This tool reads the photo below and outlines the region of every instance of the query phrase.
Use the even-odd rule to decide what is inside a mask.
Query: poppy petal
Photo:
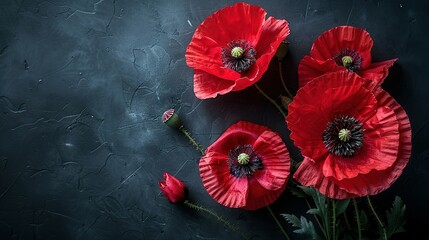
[[[328,153],[322,140],[323,132],[326,129],[328,122],[332,121],[337,115],[347,115],[352,116],[363,122],[374,115],[376,112],[377,101],[371,92],[364,87],[365,80],[353,73],[345,71],[325,74],[308,83],[298,91],[298,93],[288,108],[289,113],[286,119],[288,126],[291,131],[290,137],[301,150],[302,154],[316,161],[325,159]],[[305,126],[305,131],[302,131],[303,126]]]
[[[262,158],[263,169],[255,172],[253,176],[258,182],[261,186],[268,190],[277,190],[284,186],[283,185],[287,183],[287,179],[289,175],[290,171],[290,161],[289,154],[287,150],[285,145],[279,135],[271,131],[266,131],[258,137],[253,146],[254,149]],[[252,188],[253,184],[249,187]]]
[[[226,43],[236,40],[243,39],[251,43],[252,46],[255,46],[260,37],[266,14],[265,10],[258,6],[242,3],[238,3],[234,5],[226,7],[216,12],[208,17],[198,26],[186,51],[186,61],[189,67],[202,70],[223,79],[233,80],[240,77],[239,73],[224,67],[221,54],[222,48],[226,46]],[[236,31],[238,27],[240,30]]]
[[[255,64],[247,73],[250,77],[246,76],[239,78],[235,81],[236,82],[223,79],[215,76],[203,71],[195,69],[194,74],[194,92],[197,98],[202,99],[214,98],[219,95],[223,95],[228,93],[232,91],[237,91],[241,90],[250,86],[259,80],[262,75],[259,74],[259,70],[258,65]]]
[[[399,124],[393,110],[387,107],[382,107],[377,110],[377,114],[364,123],[365,135],[363,146],[352,158],[345,158],[333,155],[332,154],[327,157],[323,165],[323,174],[327,177],[332,177],[339,181],[340,181],[346,178],[353,178],[360,174],[366,174],[373,170],[383,170],[392,166],[396,160],[399,144]]]
[[[257,63],[253,65],[249,70],[242,74],[244,76],[242,77],[237,79],[234,88],[231,90],[234,91],[238,91],[248,87],[259,81],[262,76],[260,73],[259,65]]]
[[[337,199],[344,199],[357,197],[357,195],[348,192],[338,187],[335,182],[328,178],[323,175],[322,170],[322,163],[315,163],[314,160],[307,158],[309,157],[304,157],[303,161],[293,176],[293,178],[303,185],[308,187],[312,186],[316,188],[320,192],[324,195],[330,198]]]
[[[207,152],[201,159],[199,164],[200,172],[200,176],[203,182],[203,184],[210,196],[221,204],[228,207],[235,208],[239,208],[245,206],[248,193],[248,182],[247,178],[236,178],[231,175],[228,166],[226,159],[229,157],[216,152]]]
[[[342,66],[338,66],[335,61],[331,59],[325,60],[318,60],[313,58],[309,56],[304,56],[302,60],[300,62],[298,67],[299,83],[299,87],[303,86],[310,81],[326,73],[339,71],[346,70],[346,68]]]
[[[216,152],[221,153],[227,156],[233,148],[242,145],[253,145],[258,137],[263,133],[269,129],[267,127],[251,123],[249,122],[241,121],[229,127],[213,144],[209,146],[206,151],[209,152],[213,151]]]
[[[271,60],[275,54],[279,46],[284,39],[290,34],[290,30],[288,26],[288,22],[285,20],[278,20],[270,16],[264,23],[262,27],[262,33],[260,38],[257,44],[256,49],[258,55],[257,64],[261,73],[264,73],[267,69]]]
[[[213,40],[222,46],[224,43],[234,40],[244,39],[248,41],[255,47],[261,35],[262,28],[264,24],[267,12],[262,7],[241,2],[221,9],[206,18],[195,31],[203,35],[211,36]]]
[[[379,86],[380,85],[384,82],[384,79],[388,76],[389,70],[398,59],[399,58],[395,58],[395,59],[388,60],[370,64],[367,68],[360,71],[359,70],[359,75],[364,78],[369,79],[376,82]]]
[[[361,122],[364,122],[373,116],[376,112],[377,101],[374,95],[370,91],[363,87],[365,81],[357,75],[349,72],[344,71],[339,74],[331,73],[320,77],[315,81],[321,81],[324,86],[320,91],[321,95],[319,95],[321,112],[323,112],[328,117],[331,122],[335,116],[342,115],[347,115],[352,116]],[[313,88],[313,93],[307,92],[316,95],[317,91]]]
[[[222,62],[222,58],[221,54],[222,48],[218,44],[214,42],[207,36],[194,35],[194,36],[187,49],[185,54],[186,60],[187,65],[197,70],[198,69],[226,80],[233,80],[240,77],[239,73],[228,68],[225,68]]]
[[[362,59],[361,69],[367,68],[371,63],[371,50],[373,45],[373,41],[368,32],[362,29],[350,26],[339,26],[326,31],[319,36],[315,41],[312,47],[310,52],[310,56],[314,58],[319,60],[323,60],[332,59],[335,55],[339,54],[341,50],[350,49],[356,51]]]
[[[300,148],[302,154],[306,156],[312,156],[316,160],[323,159],[328,155],[328,151],[322,141],[321,142],[321,137],[328,121],[327,119],[320,118],[315,118],[315,113],[319,113],[320,109],[310,105],[303,104],[299,102],[300,99],[295,97],[294,101],[288,106],[288,116],[286,117],[287,125],[291,132],[290,137],[294,142],[296,146]],[[306,129],[306,131],[298,131],[304,126]],[[299,114],[295,113],[299,111]]]
[[[194,72],[194,92],[197,98],[202,99],[214,98],[218,95],[222,95],[227,93],[231,91],[235,86],[235,82],[223,79],[207,73],[201,70],[195,69]]]
[[[281,188],[277,190],[267,192],[267,189],[257,183],[255,179],[251,178],[249,181],[248,197],[246,205],[243,209],[248,210],[255,210],[269,205],[276,201],[283,192],[285,189],[287,184],[283,184]]]
[[[399,125],[399,147],[396,161],[390,168],[380,171],[374,170],[364,175],[358,175],[357,177],[350,179],[345,179],[336,183],[339,186],[347,191],[361,196],[378,194],[388,188],[399,178],[408,162],[411,155],[412,144],[411,143],[411,127],[409,119],[403,108],[386,92],[378,88],[377,98],[380,104],[388,106],[395,112]]]

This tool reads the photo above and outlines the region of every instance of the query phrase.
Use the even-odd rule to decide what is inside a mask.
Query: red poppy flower
[[[186,51],[186,61],[188,66],[194,68],[194,90],[196,97],[201,99],[214,98],[219,94],[222,95],[232,91],[238,91],[248,87],[257,82],[267,69],[271,59],[275,54],[277,49],[280,44],[289,34],[288,24],[286,20],[277,20],[272,17],[265,19],[266,13],[261,7],[238,2],[237,4],[223,8],[205,19],[197,28]]]
[[[289,113],[286,120],[291,133],[290,137],[301,150],[304,159],[293,177],[304,186],[313,186],[326,196],[336,199],[342,199],[376,194],[388,188],[401,174],[409,159],[411,152],[411,129],[409,120],[404,110],[392,97],[373,82],[347,71],[326,74],[308,83],[299,90],[294,100],[289,106]]]
[[[381,62],[375,63],[371,63],[371,50],[373,45],[373,41],[368,32],[359,28],[348,26],[340,26],[331,29],[323,33],[317,38],[312,47],[310,52],[310,56],[305,56],[301,61],[298,68],[299,80],[300,88],[308,82],[317,77],[329,72],[348,70],[356,73],[362,77],[374,81],[380,86],[387,76],[389,68],[393,65],[397,58]]]
[[[188,190],[186,186],[183,182],[171,175],[165,172],[163,176],[165,180],[158,183],[160,188],[169,202],[175,204],[181,203],[185,202],[186,199],[188,194]]]
[[[201,159],[199,165],[201,178],[204,186],[212,197],[222,205],[233,208],[241,208],[249,210],[254,210],[268,205],[274,202],[281,194],[284,191],[290,171],[290,160],[288,150],[279,135],[266,127],[247,122],[241,121],[229,127],[207,150],[205,154]]]

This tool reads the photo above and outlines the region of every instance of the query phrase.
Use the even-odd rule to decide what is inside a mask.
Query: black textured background
[[[159,118],[165,109],[176,108],[186,127],[203,146],[208,146],[229,126],[239,120],[246,120],[267,126],[281,134],[294,158],[299,159],[299,152],[288,137],[289,133],[281,116],[253,87],[203,102],[193,96],[193,70],[187,67],[184,58],[185,50],[197,26],[210,14],[235,1],[169,0],[156,1],[126,0],[50,0],[0,0],[0,239],[235,239],[236,235],[209,216],[166,202],[157,185],[164,172],[170,172],[187,183],[192,200],[212,209],[257,239],[282,239],[281,234],[265,209],[250,212],[242,210],[224,208],[211,199],[201,184],[197,164],[200,156],[180,133],[163,125]],[[374,40],[373,61],[399,58],[383,86],[404,108],[409,115],[413,130],[413,148],[412,157],[402,176],[386,191],[374,198],[380,212],[389,207],[395,195],[401,196],[408,208],[407,233],[398,237],[413,239],[418,235],[428,240],[429,131],[428,26],[429,1],[371,1],[356,0],[342,1],[290,0],[266,1],[248,1],[264,7],[269,16],[288,19],[291,29],[289,54],[282,70],[293,93],[297,88],[297,64],[304,54],[308,54],[312,43],[317,36],[331,27],[347,24],[367,29]],[[275,212],[304,214],[307,206],[287,192],[272,206]],[[277,61],[273,61],[259,85],[274,97],[281,95]]]

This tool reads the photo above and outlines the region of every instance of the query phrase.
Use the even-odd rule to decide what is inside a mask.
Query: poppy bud
[[[289,105],[292,101],[292,99],[288,97],[284,96],[280,96],[281,102],[283,107],[287,110]]]
[[[168,126],[174,128],[178,128],[182,125],[179,117],[174,111],[174,109],[169,109],[163,113],[162,118],[163,123],[164,123]]]
[[[169,202],[175,204],[184,203],[187,198],[188,194],[188,190],[186,186],[183,182],[171,175],[167,173],[164,173],[163,178],[166,180],[162,181],[159,181],[159,186],[162,191]]]
[[[275,54],[279,61],[282,61],[285,57],[287,55],[289,42],[285,40],[283,41],[282,41],[278,48],[276,52],[276,54]]]

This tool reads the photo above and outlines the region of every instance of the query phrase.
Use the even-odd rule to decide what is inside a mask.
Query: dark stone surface
[[[214,99],[202,101],[194,97],[192,85],[193,70],[186,66],[184,53],[196,27],[211,13],[234,2],[190,0],[171,1],[109,0],[51,0],[1,0],[0,8],[0,239],[235,239],[236,235],[209,216],[166,202],[157,185],[164,172],[170,172],[184,181],[190,189],[191,199],[217,212],[257,239],[282,239],[281,235],[265,208],[252,212],[224,208],[211,199],[201,184],[197,164],[200,156],[180,133],[163,125],[159,117],[167,108],[176,108],[190,133],[204,146],[208,146],[230,125],[242,119],[265,125],[280,133],[294,158],[299,159],[299,152],[288,137],[289,133],[281,116],[253,87]],[[407,232],[399,237],[414,239],[418,235],[427,236],[429,168],[429,88],[427,60],[429,32],[428,21],[429,3],[425,1],[315,1],[279,1],[249,1],[265,8],[269,15],[288,20],[291,28],[290,49],[283,70],[289,86],[295,92],[297,88],[297,65],[302,56],[308,53],[312,43],[319,34],[334,26],[348,24],[368,29],[374,40],[373,57],[375,61],[400,57],[383,86],[402,105],[409,115],[413,130],[413,150],[411,159],[403,174],[392,187],[375,198],[380,211],[389,207],[394,195],[400,195],[408,206]],[[272,207],[276,213],[305,213],[307,206],[286,191]],[[280,94],[277,65],[274,60],[260,84],[272,97]]]

